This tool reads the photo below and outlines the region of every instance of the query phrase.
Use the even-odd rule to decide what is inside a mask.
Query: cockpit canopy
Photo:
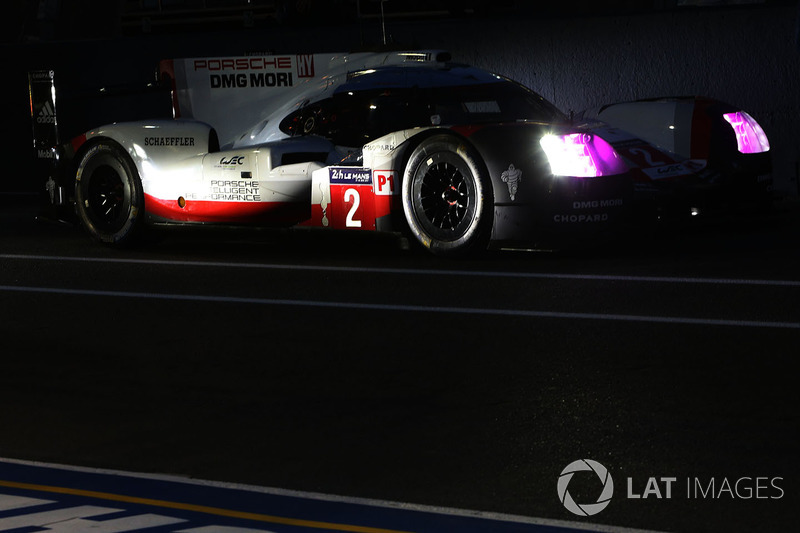
[[[508,79],[471,67],[454,67],[442,69],[387,67],[351,73],[347,81],[338,87],[330,97],[307,104],[284,118],[279,125],[280,130],[287,135],[317,135],[327,138],[337,145],[357,147],[393,131],[435,125],[470,125],[488,123],[531,121],[550,123],[564,121],[565,117],[556,107],[534,92]]]

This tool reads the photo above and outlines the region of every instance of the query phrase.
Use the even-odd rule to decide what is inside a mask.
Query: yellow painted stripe
[[[77,496],[173,509],[269,523],[294,526],[359,533],[409,533],[396,530],[369,527],[316,521],[245,512],[212,507],[115,494],[53,486],[39,485],[10,481],[0,480],[0,487],[28,490]]]

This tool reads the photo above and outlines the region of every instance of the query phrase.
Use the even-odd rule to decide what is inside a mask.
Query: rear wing
[[[30,157],[30,175],[37,181],[32,185],[44,195],[43,202],[49,206],[71,205],[74,188],[72,161],[74,154],[72,139],[99,125],[107,123],[157,118],[169,118],[171,111],[168,92],[153,82],[133,82],[123,85],[89,87],[79,83],[68,73],[62,75],[52,70],[32,70],[27,73],[29,94],[30,116],[33,142]]]
[[[387,65],[420,66],[442,65],[451,58],[447,52],[431,50],[369,53],[342,53],[191,58],[164,60],[159,65],[160,78],[172,84],[173,114],[175,118],[189,118],[205,122],[215,128],[223,148],[240,142],[245,134],[261,123],[265,126],[270,125],[274,138],[260,137],[261,142],[283,137],[273,119],[285,115],[306,103],[320,99],[333,92],[336,86],[346,81],[348,73]]]
[[[28,81],[33,144],[34,175],[39,176],[46,176],[47,180],[43,184],[52,205],[62,205],[64,201],[62,188],[57,184],[59,166],[58,166],[60,142],[56,104],[55,74],[53,70],[36,70],[28,73]]]

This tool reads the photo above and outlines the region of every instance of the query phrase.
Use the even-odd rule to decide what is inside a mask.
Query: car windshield
[[[280,130],[290,135],[320,135],[339,145],[348,146],[359,146],[393,131],[435,125],[467,125],[519,121],[558,122],[566,120],[564,115],[554,106],[537,94],[509,80],[488,83],[434,87],[371,88],[366,90],[338,92],[330,98],[310,104],[288,116],[280,123]]]

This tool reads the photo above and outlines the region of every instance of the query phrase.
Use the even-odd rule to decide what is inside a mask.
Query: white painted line
[[[604,533],[659,533],[658,531],[629,528],[582,522],[542,518],[501,513],[383,500],[285,489],[227,482],[222,482],[162,474],[135,473],[116,470],[73,466],[5,458],[0,458],[0,461],[30,466],[88,473],[121,476],[177,483],[253,492],[271,495],[292,497],[337,503],[406,510],[452,516],[471,517],[515,523],[543,526],[569,528]]]
[[[247,527],[212,526],[203,526],[190,529],[182,529],[178,531],[174,533],[275,533],[264,529],[254,529]]]
[[[21,509],[45,504],[54,503],[50,500],[47,500],[2,494],[0,494],[0,512],[5,511]]]
[[[154,514],[143,514],[139,515],[99,521],[76,518],[50,525],[46,531],[53,533],[122,533],[142,531],[146,529],[183,523],[187,521],[182,519]]]
[[[124,298],[156,300],[286,306],[348,309],[382,311],[502,316],[537,318],[599,320],[689,325],[790,329],[800,329],[800,323],[706,318],[658,316],[614,314],[566,312],[510,309],[430,306],[415,305],[366,303],[281,299],[206,295],[178,294],[169,294],[104,290],[69,289],[65,288],[0,285],[0,292],[10,292]]]
[[[84,505],[86,506],[81,506],[29,514],[0,518],[0,531],[3,531],[26,527],[45,527],[50,525],[72,520],[104,515],[120,511],[119,509],[110,508]]]
[[[38,261],[73,262],[165,266],[180,266],[229,269],[234,268],[273,270],[285,270],[327,272],[386,274],[480,277],[513,278],[637,282],[691,284],[732,285],[742,285],[788,287],[800,287],[800,280],[780,280],[733,278],[680,277],[664,276],[647,276],[555,273],[457,270],[451,269],[424,269],[373,267],[353,267],[263,263],[169,260],[59,256],[43,256],[28,254],[0,254],[0,259]]]

